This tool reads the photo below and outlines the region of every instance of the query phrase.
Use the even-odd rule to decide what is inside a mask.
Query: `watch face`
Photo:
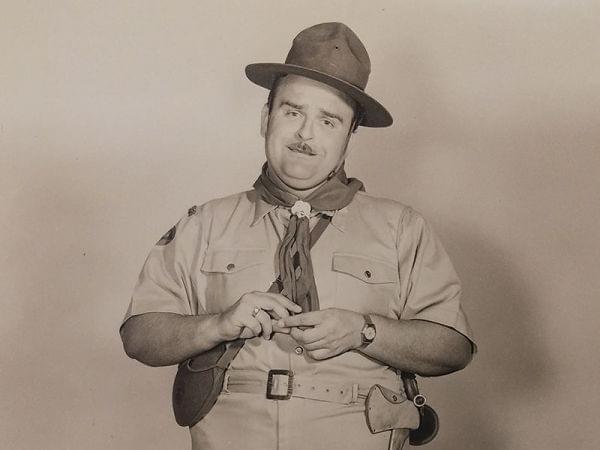
[[[375,338],[376,332],[374,327],[370,326],[368,326],[364,331],[364,335],[367,340],[371,341]]]

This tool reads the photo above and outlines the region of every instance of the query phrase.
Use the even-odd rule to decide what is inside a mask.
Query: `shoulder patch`
[[[156,245],[161,246],[167,245],[169,243],[174,239],[176,232],[176,226],[174,226],[166,233],[162,237],[157,243]]]
[[[188,211],[188,217],[192,217],[191,216],[196,214],[197,212],[197,206],[192,206]]]

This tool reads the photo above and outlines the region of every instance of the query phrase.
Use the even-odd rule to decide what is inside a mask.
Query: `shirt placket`
[[[292,429],[295,422],[299,420],[298,414],[302,412],[296,407],[301,400],[293,398],[289,400],[277,400],[278,404],[278,418],[277,422],[278,450],[291,450],[297,447],[299,443],[291,441]],[[296,376],[306,378],[311,376],[314,368],[307,360],[304,348],[288,336],[287,355],[287,369]],[[283,237],[290,220],[291,214],[288,209],[279,207],[272,211],[269,215],[271,216],[270,221],[273,225],[274,231],[278,238],[277,249]],[[315,225],[319,218],[318,214],[311,215],[309,224],[311,229]],[[275,249],[275,268],[278,268],[278,255]]]

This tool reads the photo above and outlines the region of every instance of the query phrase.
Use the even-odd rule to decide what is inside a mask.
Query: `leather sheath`
[[[419,413],[413,402],[409,401],[405,395],[386,388],[378,384],[376,384],[371,387],[365,403],[365,408],[368,427],[372,434],[397,429],[416,429],[419,425]]]
[[[244,344],[244,340],[237,340],[227,344],[221,344],[208,351],[187,360],[180,364],[173,384],[172,401],[176,422],[181,426],[191,427],[204,418],[215,404],[222,388],[225,374],[229,364]]]

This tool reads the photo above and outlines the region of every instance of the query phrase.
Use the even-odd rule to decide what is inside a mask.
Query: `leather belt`
[[[264,375],[259,377],[237,376],[229,371],[225,377],[222,393],[243,393],[264,395],[267,399],[278,400],[288,400],[293,397],[343,404],[364,403],[370,388],[356,383],[327,384],[317,382],[314,378],[297,376],[291,370],[274,369],[269,371],[266,377]]]

